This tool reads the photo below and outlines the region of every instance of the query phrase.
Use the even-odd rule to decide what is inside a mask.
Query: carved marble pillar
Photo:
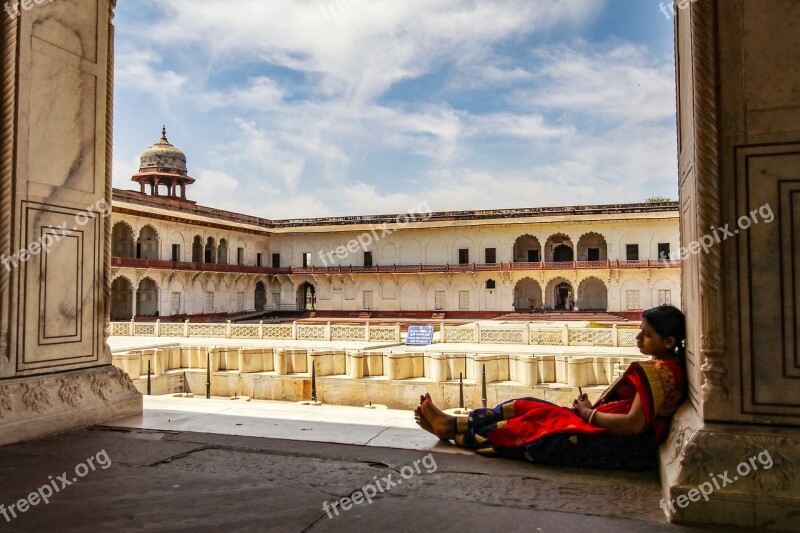
[[[113,69],[113,0],[71,0],[37,4],[17,18],[3,17],[0,56],[3,74],[1,92],[2,148],[0,154],[0,250],[9,268],[0,267],[0,446],[139,412],[143,402],[127,375],[112,366],[106,336],[110,299],[111,218],[103,216],[103,203],[111,204]]]
[[[800,20],[800,5],[791,0],[702,0],[678,12],[676,27],[679,135],[679,165],[682,247],[708,235],[719,235],[727,223],[731,235],[711,247],[708,254],[691,255],[682,265],[682,299],[687,317],[687,367],[690,397],[673,421],[670,435],[660,451],[666,513],[675,521],[730,524],[759,528],[791,529],[790,516],[800,511],[800,291],[800,121],[800,72],[785,65],[800,63],[800,34],[788,23]],[[698,487],[713,488],[708,500],[695,501]]]

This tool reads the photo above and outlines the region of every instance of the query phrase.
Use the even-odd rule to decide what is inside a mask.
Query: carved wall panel
[[[737,207],[742,216],[758,222],[738,231],[741,242],[738,252],[738,286],[742,302],[752,301],[752,307],[740,306],[741,324],[742,403],[744,413],[800,416],[800,349],[798,339],[800,332],[800,144],[741,146],[737,150]]]

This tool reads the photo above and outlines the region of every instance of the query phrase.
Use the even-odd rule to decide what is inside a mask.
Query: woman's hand
[[[592,408],[592,402],[588,398],[588,394],[583,394],[574,400],[572,406],[575,411],[579,416],[585,420],[587,419]]]

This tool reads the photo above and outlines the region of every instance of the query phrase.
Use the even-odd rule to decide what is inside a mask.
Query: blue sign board
[[[426,346],[433,343],[434,326],[412,326],[414,325],[408,327],[408,332],[406,340],[406,345],[415,346]]]

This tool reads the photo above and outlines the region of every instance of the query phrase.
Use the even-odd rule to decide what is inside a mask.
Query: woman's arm
[[[573,405],[578,415],[588,422],[590,415],[592,425],[604,428],[610,432],[618,435],[627,436],[637,435],[645,429],[646,425],[646,420],[638,392],[633,400],[630,411],[626,414],[621,414],[603,413],[596,410],[592,416],[591,404],[588,400],[585,394],[583,400],[576,400]]]

